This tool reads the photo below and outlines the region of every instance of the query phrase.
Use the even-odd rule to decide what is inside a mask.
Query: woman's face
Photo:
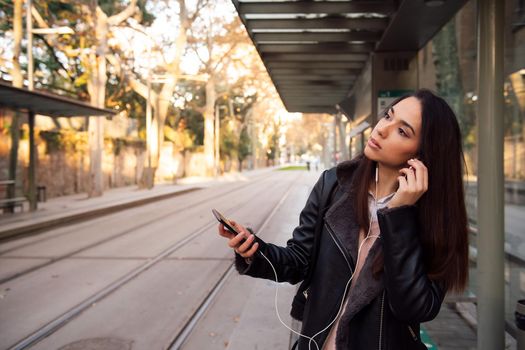
[[[365,147],[364,153],[366,157],[388,167],[399,168],[406,166],[406,161],[412,158],[416,157],[420,141],[422,119],[421,110],[421,104],[417,98],[413,97],[409,97],[402,100],[392,107],[378,122],[373,130],[369,139]]]

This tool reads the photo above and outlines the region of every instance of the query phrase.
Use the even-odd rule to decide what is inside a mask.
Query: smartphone
[[[227,230],[236,235],[239,233],[233,226],[228,219],[227,219],[219,212],[215,209],[212,209],[212,212],[215,217],[218,221],[224,225]]]
[[[219,212],[215,209],[212,209],[212,212],[215,217],[219,222],[223,224],[226,229],[227,230],[232,233],[236,235],[240,233],[233,227],[233,226],[228,219],[227,219]],[[246,238],[243,238],[240,242],[239,244],[243,244],[246,240]]]

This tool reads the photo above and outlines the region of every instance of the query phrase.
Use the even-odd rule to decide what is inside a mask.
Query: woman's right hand
[[[255,236],[249,232],[246,228],[232,220],[229,220],[233,227],[240,233],[236,235],[232,233],[225,229],[223,224],[218,224],[218,230],[220,235],[228,239],[228,245],[235,250],[235,252],[244,258],[248,259],[253,257],[257,250],[259,246],[258,242],[253,243],[255,239]],[[241,244],[241,240],[246,239],[246,241]]]

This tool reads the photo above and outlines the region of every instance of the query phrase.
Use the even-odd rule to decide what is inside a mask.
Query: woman
[[[300,216],[300,223],[284,248],[267,243],[250,233],[241,225],[233,223],[240,234],[233,236],[219,224],[219,233],[229,239],[229,246],[235,249],[237,270],[242,274],[275,280],[275,272],[280,280],[296,283],[304,279],[311,265],[312,269],[298,349],[426,349],[419,337],[419,324],[436,318],[447,291],[464,291],[468,275],[468,250],[467,223],[462,180],[463,159],[460,130],[454,113],[444,100],[427,90],[419,90],[397,100],[388,108],[371,133],[363,154],[328,171],[336,173],[338,184],[335,196],[325,216],[315,263],[309,259],[313,251],[314,230],[323,186],[323,175],[316,184]]]

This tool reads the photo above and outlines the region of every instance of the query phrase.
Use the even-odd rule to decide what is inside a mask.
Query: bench
[[[0,208],[4,209],[5,213],[5,209],[9,209],[13,211],[14,211],[14,208],[19,207],[23,213],[23,203],[28,199],[24,197],[15,197],[17,198],[4,199],[0,199]]]
[[[11,188],[14,192],[15,182],[14,180],[2,180],[4,181],[0,181],[0,192],[3,192],[5,195]]]

